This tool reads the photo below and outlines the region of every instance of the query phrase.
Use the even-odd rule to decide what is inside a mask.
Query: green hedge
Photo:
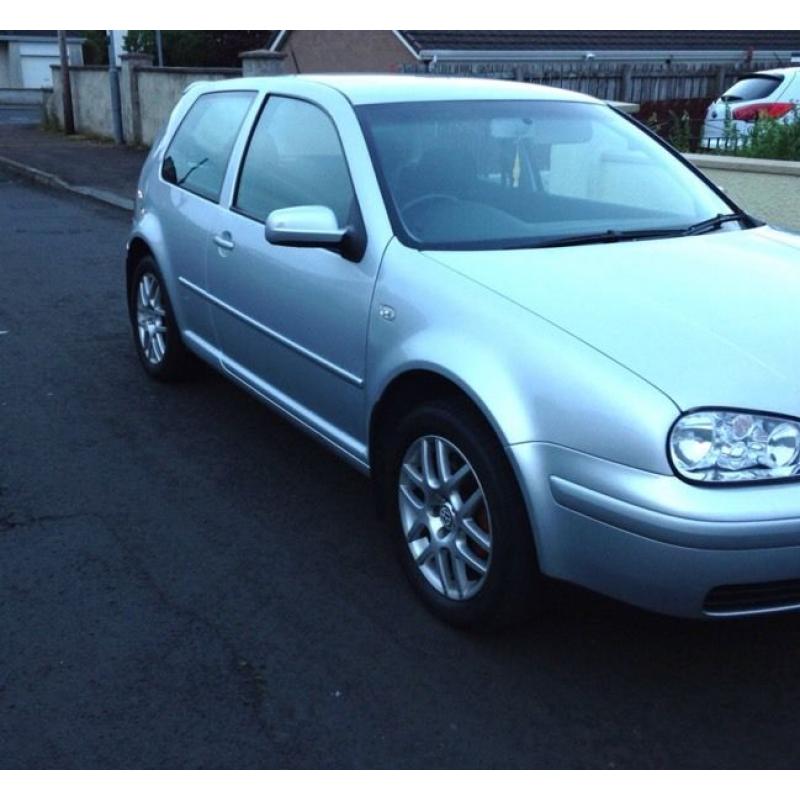
[[[737,148],[737,154],[745,157],[800,161],[800,111],[795,110],[789,118],[776,119],[762,115],[754,123],[750,132],[741,138]]]

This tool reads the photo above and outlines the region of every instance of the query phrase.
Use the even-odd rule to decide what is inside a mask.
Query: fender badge
[[[378,309],[379,316],[383,319],[387,321],[394,321],[396,314],[395,309],[389,305],[381,304]]]

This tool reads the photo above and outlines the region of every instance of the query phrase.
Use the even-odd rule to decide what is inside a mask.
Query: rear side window
[[[255,96],[255,92],[214,92],[199,97],[184,118],[166,153],[162,168],[162,177],[167,181],[213,201],[218,201],[231,152],[245,116]]]
[[[754,100],[766,98],[774,92],[782,82],[781,76],[761,75],[750,75],[743,78],[733,85],[721,98],[730,102],[748,100]]]
[[[340,225],[347,225],[355,209],[354,193],[340,141],[332,120],[318,107],[305,101],[277,96],[269,99],[254,130],[243,164],[235,204],[236,209],[262,222],[274,210],[294,206],[321,205],[332,209]]]

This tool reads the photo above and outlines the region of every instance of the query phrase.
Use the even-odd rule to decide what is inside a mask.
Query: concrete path
[[[28,110],[0,108],[0,164],[37,181],[76,192],[127,210],[132,210],[137,181],[147,151],[84,138],[80,136],[67,137],[62,134],[43,130],[39,125],[38,109],[33,116]]]

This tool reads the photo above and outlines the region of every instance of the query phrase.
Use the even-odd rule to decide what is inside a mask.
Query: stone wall
[[[105,137],[113,137],[114,133],[109,111],[111,93],[108,72],[104,67],[71,67],[73,104],[76,131],[90,132],[95,135]]]
[[[156,68],[151,67],[136,69],[141,125],[141,143],[151,144],[168,118],[173,108],[180,98],[185,89],[193,83],[200,81],[212,81],[241,76],[240,70],[204,70],[169,68]]]
[[[696,154],[686,156],[746,211],[776,227],[782,227],[800,233],[800,162]]]
[[[123,64],[119,72],[121,109],[125,143],[133,145],[150,145],[167,120],[172,109],[188,86],[199,81],[211,81],[240,77],[241,70],[227,69],[155,68],[149,56],[132,55],[123,57]],[[112,138],[114,134],[111,110],[111,93],[108,67],[71,67],[70,77],[76,132],[85,135]],[[53,66],[53,92],[46,101],[46,114],[51,121],[63,127],[62,83],[59,66]]]

